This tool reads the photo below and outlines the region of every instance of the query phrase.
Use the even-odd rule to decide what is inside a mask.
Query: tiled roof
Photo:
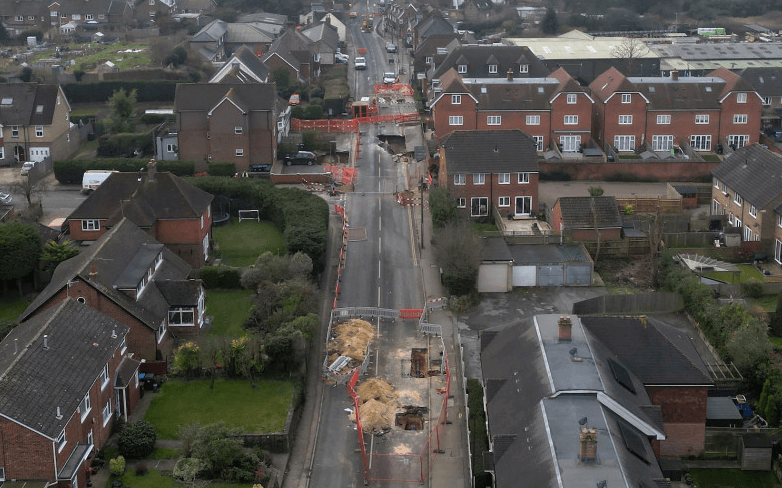
[[[54,113],[59,95],[59,89],[57,85],[51,85],[32,83],[9,83],[0,85],[0,98],[8,103],[0,104],[0,122],[3,126],[16,125],[20,126],[41,125],[52,125]],[[67,104],[67,100],[62,99],[61,103]]]
[[[157,287],[170,306],[196,306],[202,289],[200,280],[162,280],[155,283]]]
[[[566,229],[596,229],[622,228],[622,219],[619,213],[616,201],[613,196],[605,196],[593,197],[585,196],[583,197],[560,197],[555,205],[559,204],[564,225]]]
[[[129,330],[127,326],[91,308],[72,299],[68,299],[17,326],[0,344],[0,414],[33,430],[53,440],[61,432],[104,367],[114,354]],[[56,417],[58,406],[61,416]],[[45,335],[47,346],[43,346]]]
[[[205,26],[191,38],[191,42],[217,42],[228,30],[228,23],[221,20],[215,20]]]
[[[757,144],[753,144],[739,149],[724,158],[722,163],[712,170],[712,175],[726,184],[732,192],[736,192],[745,200],[759,209],[763,209],[775,199],[782,195],[782,159],[770,151]]]
[[[495,79],[491,80],[483,79],[470,79],[464,80],[470,92],[478,101],[478,110],[494,110],[498,111],[509,110],[545,110],[550,109],[550,101],[560,84],[555,78],[517,78],[512,81],[508,81],[504,79]]]
[[[274,101],[277,96],[275,84],[209,84],[205,83],[195,84],[179,83],[176,88],[175,103],[175,111],[188,111],[193,110],[208,111],[212,109],[224,98],[228,91],[232,89],[243,101],[247,103],[250,110],[257,111],[271,110],[274,106]]]
[[[114,383],[117,387],[127,387],[133,379],[141,363],[131,357],[125,356],[116,371],[116,379]]]
[[[746,68],[739,72],[739,75],[756,91],[762,96],[782,96],[782,68],[774,67],[766,68]]]
[[[432,78],[437,78],[450,68],[455,68],[459,65],[466,65],[467,72],[463,74],[463,78],[484,78],[489,77],[504,78],[509,68],[514,72],[516,77],[541,78],[548,75],[549,71],[541,61],[525,46],[489,45],[461,45],[452,50],[449,54],[438,66]],[[496,64],[498,73],[489,73],[489,64]],[[520,65],[528,65],[528,73],[519,74]],[[497,60],[492,62],[487,61],[493,56]]]
[[[614,67],[612,67],[597,77],[589,86],[592,94],[603,103],[616,92],[637,92],[638,90],[621,72]]]
[[[490,173],[539,172],[539,167],[535,142],[530,136],[518,130],[497,130],[493,131],[455,131],[443,138],[441,145],[444,148],[448,173]]]

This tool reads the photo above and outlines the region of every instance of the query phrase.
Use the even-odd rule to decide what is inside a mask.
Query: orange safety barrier
[[[423,309],[399,309],[400,318],[405,319],[419,319],[423,313]]]
[[[343,215],[344,217],[344,213],[345,211],[344,206],[339,205],[335,204],[334,206],[335,212],[336,213],[339,215]]]

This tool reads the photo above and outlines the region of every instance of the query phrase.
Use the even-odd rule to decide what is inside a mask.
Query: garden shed
[[[767,435],[758,433],[750,433],[741,436],[740,447],[740,454],[741,470],[760,470],[767,471],[771,469],[772,455],[772,444],[771,440]]]
[[[743,418],[736,405],[730,397],[708,397],[707,402],[706,427],[723,427],[732,428],[741,427],[743,423]]]
[[[512,280],[512,287],[553,286],[591,286],[594,263],[582,244],[572,245],[538,245],[521,244],[507,246],[513,259]]]

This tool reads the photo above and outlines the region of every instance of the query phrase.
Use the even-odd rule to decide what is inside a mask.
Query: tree
[[[44,246],[43,252],[40,259],[45,262],[48,269],[54,269],[62,262],[79,254],[79,250],[72,241],[65,241],[62,243],[57,243],[56,241],[50,240]]]
[[[187,61],[188,55],[187,51],[181,46],[178,46],[172,50],[164,60],[164,63],[166,66],[171,65],[178,67],[183,64]]]
[[[548,7],[546,14],[541,22],[541,29],[543,33],[549,35],[553,35],[557,33],[558,27],[558,21],[556,13],[552,7]]]
[[[137,97],[137,89],[132,89],[129,94],[127,91],[121,89],[114,92],[109,99],[109,104],[111,108],[110,123],[110,130],[115,133],[132,132],[133,128],[132,118],[134,114]]]
[[[597,246],[594,259],[595,264],[598,261],[600,253],[602,241],[602,233],[599,227],[598,218],[595,199],[595,194],[590,199],[590,209],[593,219],[593,228],[597,235]],[[590,194],[592,194],[594,187],[590,187]],[[597,188],[601,191],[598,193],[602,194],[602,188]]]
[[[636,60],[647,55],[650,51],[646,44],[642,41],[636,38],[625,38],[613,51],[612,56],[621,60],[623,65],[623,72],[628,76],[633,76]]]
[[[0,224],[0,256],[4,256],[0,263],[0,278],[4,283],[5,288],[8,280],[16,280],[19,295],[22,296],[21,278],[32,272],[40,261],[41,250],[40,236],[36,227],[17,221]]]
[[[482,247],[477,235],[469,222],[459,222],[448,224],[434,232],[434,242],[435,260],[442,269],[444,283],[450,294],[459,296],[466,295],[475,290]]]
[[[771,330],[773,334],[778,337],[782,336],[782,293],[781,291],[777,298],[777,302],[775,311],[771,318],[770,325]]]
[[[22,194],[30,207],[35,199],[36,202],[40,200],[40,196],[48,191],[48,186],[43,178],[36,178],[28,175],[27,177],[17,180],[9,186],[12,193]]]
[[[143,459],[153,452],[155,448],[156,436],[156,432],[154,426],[148,422],[144,421],[128,424],[120,431],[118,438],[118,447],[121,454],[128,459]]]
[[[740,370],[747,371],[754,368],[762,361],[768,358],[773,349],[772,343],[768,340],[768,328],[764,321],[757,318],[749,316],[749,319],[731,335],[726,345],[726,349],[732,360]],[[772,402],[769,397],[769,404]]]
[[[458,219],[458,211],[456,205],[456,200],[445,187],[437,187],[431,189],[429,193],[429,201],[430,211],[434,228],[440,228],[452,223],[455,223]]]
[[[10,38],[6,29],[1,23],[0,25],[0,43],[6,43]]]
[[[282,67],[276,69],[272,71],[272,79],[276,84],[278,93],[284,92],[288,88],[290,84],[290,74],[288,70]]]
[[[33,72],[31,68],[29,67],[24,67],[21,72],[19,76],[19,78],[22,82],[27,83],[31,81],[32,79]]]

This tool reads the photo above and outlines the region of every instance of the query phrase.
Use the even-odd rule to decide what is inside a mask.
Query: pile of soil
[[[329,343],[328,352],[329,363],[333,363],[339,356],[346,356],[352,359],[340,372],[355,367],[365,359],[367,346],[371,342],[374,337],[374,331],[371,324],[363,320],[357,319],[349,319],[351,320],[335,325],[332,330],[334,337]]]
[[[362,424],[362,430],[367,433],[379,432],[385,430],[390,429],[394,422],[396,407],[395,403],[385,403],[374,399],[370,399],[358,408]]]
[[[366,400],[373,399],[385,403],[394,403],[398,395],[390,384],[379,378],[371,378],[368,380],[360,383],[357,388],[357,393],[362,400]]]

